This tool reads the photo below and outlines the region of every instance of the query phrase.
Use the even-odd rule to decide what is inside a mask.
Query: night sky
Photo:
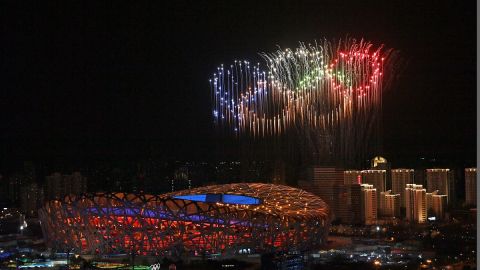
[[[95,1],[60,4],[47,1],[32,3],[17,1],[2,1],[0,5],[1,18],[0,75],[0,160],[4,165],[16,161],[58,158],[70,160],[141,158],[149,156],[190,160],[215,159],[218,145],[211,118],[209,78],[218,65],[238,59],[258,60],[258,53],[297,45],[299,41],[312,42],[316,39],[361,38],[395,49],[401,57],[402,71],[384,95],[384,154],[389,160],[401,162],[422,157],[474,162],[476,153],[476,1],[380,1],[372,6],[362,2],[324,1],[310,2],[296,1],[267,4],[262,1],[249,2],[213,1],[182,3],[178,1],[158,1],[157,6],[134,1],[126,5],[114,2]]]

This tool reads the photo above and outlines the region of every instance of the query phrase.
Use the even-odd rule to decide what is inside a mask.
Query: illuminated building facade
[[[377,191],[372,185],[368,184],[361,184],[361,208],[362,222],[366,225],[371,225],[376,224],[377,220]]]
[[[38,212],[47,246],[60,250],[73,250],[82,254],[121,254],[133,252],[140,255],[152,255],[222,253],[235,254],[240,250],[249,248],[254,252],[268,252],[282,250],[306,250],[319,247],[325,244],[331,218],[329,208],[322,199],[306,191],[286,186],[256,183],[243,183],[209,186],[159,195],[119,193],[107,193],[87,194],[80,196],[67,196],[63,199],[50,201]]]
[[[412,184],[407,184],[405,192],[406,200],[406,220],[412,222],[421,223],[425,223],[427,218],[427,202],[426,191],[422,185]]]
[[[363,170],[362,172],[361,170],[362,176],[362,183],[373,185],[373,187],[377,189],[377,191],[381,192],[386,191],[386,184],[387,186],[386,179],[386,170]]]
[[[454,182],[453,171],[449,169],[427,169],[426,174],[427,192],[433,192],[438,190],[439,194],[446,195],[448,196],[447,204],[448,203],[454,202],[455,198],[455,186]]]
[[[413,184],[414,182],[414,170],[412,169],[392,169],[391,171],[392,187],[392,193],[395,194],[400,194],[400,199],[401,207],[405,207],[405,189],[407,184]]]
[[[373,188],[375,188],[377,192],[377,198],[381,191],[382,192],[386,191],[387,179],[387,177],[386,170],[363,170],[362,173],[362,183],[367,184],[373,185]],[[380,209],[380,201],[382,200],[377,199],[377,209]]]
[[[398,194],[392,194],[392,190],[388,190],[388,191],[380,193],[380,215],[384,217],[394,217],[399,218],[400,216],[400,195]]]
[[[428,214],[429,217],[432,216],[436,217],[438,219],[444,219],[445,217],[445,213],[447,206],[448,197],[445,195],[437,194],[437,192],[433,192],[431,196],[431,204],[428,209],[429,213]]]
[[[477,180],[477,175],[476,168],[465,168],[465,194],[466,198],[465,199],[465,203],[468,205],[476,205],[477,203],[477,190],[476,186]]]
[[[351,212],[346,203],[348,196],[348,192],[347,188],[344,184],[344,171],[333,167],[310,167],[307,172],[307,181],[299,181],[300,188],[307,190],[323,199],[331,209],[334,219],[340,220],[342,222],[348,222],[351,218]]]
[[[358,184],[362,184],[362,176],[361,171],[357,170],[346,170],[348,171],[344,171],[344,183],[345,185]]]

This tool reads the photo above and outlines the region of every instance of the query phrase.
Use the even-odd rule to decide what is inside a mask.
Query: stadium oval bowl
[[[194,255],[218,253],[267,252],[286,250],[307,250],[320,247],[325,244],[331,217],[328,205],[320,198],[303,190],[282,185],[255,183],[240,183],[236,184],[214,185],[158,195],[123,193],[99,193],[76,196],[67,196],[61,200],[53,200],[46,203],[39,211],[41,225],[47,245],[58,250],[73,250],[82,254],[129,254],[133,252],[143,255],[158,255],[189,254]]]

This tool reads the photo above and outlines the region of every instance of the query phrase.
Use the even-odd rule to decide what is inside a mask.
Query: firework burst
[[[256,139],[271,137],[282,139],[298,146],[300,151],[309,156],[313,162],[338,160],[345,164],[352,164],[378,150],[382,93],[382,82],[385,60],[389,52],[364,41],[347,40],[336,43],[325,41],[311,45],[300,44],[299,48],[281,50],[271,53],[260,54],[266,63],[266,70],[262,70],[259,63],[254,65],[247,61],[236,61],[228,67],[220,66],[210,81],[211,85],[213,106],[213,115],[215,123],[220,129],[232,132],[236,136],[249,137]]]

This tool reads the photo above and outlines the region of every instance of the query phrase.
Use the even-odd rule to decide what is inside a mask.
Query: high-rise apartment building
[[[348,186],[348,192],[347,209],[351,210],[351,219],[350,223],[353,224],[358,224],[362,223],[362,190],[361,184],[353,184]]]
[[[377,220],[377,191],[372,185],[368,184],[361,184],[361,212],[362,220],[365,225],[371,225],[376,224]]]
[[[370,169],[373,170],[385,170],[385,187],[383,191],[389,190],[392,189],[391,184],[391,163],[387,161],[384,157],[378,156],[377,156],[371,160],[371,164]]]
[[[386,191],[386,170],[363,170],[362,172],[361,170],[362,179],[362,183],[367,184],[373,185],[373,187],[377,189],[378,192],[381,192]]]
[[[432,212],[431,214],[437,218],[438,219],[444,219],[445,217],[445,213],[447,205],[448,198],[447,195],[433,194],[432,195],[432,204],[431,208]],[[430,216],[430,212],[429,215]]]
[[[426,222],[427,216],[427,204],[426,191],[422,185],[412,184],[407,184],[405,192],[406,204],[406,219],[411,222],[422,223]]]
[[[60,173],[56,172],[46,177],[46,195],[47,199],[53,199],[62,197],[66,195],[66,186],[63,177]]]
[[[23,166],[23,170],[12,173],[9,177],[2,178],[2,184],[1,189],[4,197],[1,198],[0,201],[3,201],[7,206],[11,206],[20,207],[22,203],[21,200],[22,189],[26,186],[32,183],[36,183],[36,173],[35,168],[32,162],[24,162]]]
[[[392,193],[395,194],[399,194],[400,196],[400,206],[404,208],[406,207],[405,202],[405,189],[407,184],[413,184],[414,182],[414,170],[412,169],[392,169],[391,171],[392,189]]]
[[[415,184],[419,184],[425,187],[426,187],[426,170],[424,169],[415,169],[414,172],[414,182]]]
[[[307,172],[307,177],[306,181],[299,181],[299,187],[318,196],[328,204],[334,216],[334,219],[338,219],[342,222],[349,222],[351,211],[349,211],[346,202],[348,194],[348,190],[344,184],[344,177],[343,170],[331,167],[310,167]]]
[[[399,218],[400,216],[400,194],[392,194],[392,190],[387,190],[389,191],[381,192],[380,195],[380,207],[379,212],[381,216],[386,217],[394,217]]]
[[[362,173],[362,183],[364,184],[368,184],[373,185],[373,188],[375,188],[377,192],[377,196],[382,192],[386,191],[387,181],[387,177],[386,170],[363,170]],[[377,209],[380,209],[380,200],[377,200]]]
[[[31,183],[21,187],[20,198],[20,208],[23,213],[28,217],[36,217],[38,209],[41,207],[44,201],[44,192],[43,188],[36,183]]]
[[[16,206],[19,206],[21,198],[20,197],[21,191],[21,187],[26,185],[27,184],[28,184],[27,180],[23,173],[14,173],[9,177],[8,182],[8,191],[9,203]]]
[[[435,192],[429,193],[427,191],[426,196],[426,200],[427,216],[428,216],[433,212],[432,205],[433,207],[433,202],[432,195],[434,194],[438,194],[438,191],[433,191]]]
[[[69,194],[79,194],[83,193],[87,191],[87,181],[86,177],[82,176],[80,172],[75,172],[70,175],[63,175],[57,172],[46,177],[46,194],[47,199],[61,198]]]
[[[346,170],[348,171],[344,171],[344,184],[346,185],[357,184],[361,184],[362,182],[362,176],[361,171],[357,170]]]
[[[465,168],[465,203],[468,205],[477,205],[477,194],[476,190],[477,176],[476,168]]]
[[[427,169],[426,174],[427,192],[433,192],[438,190],[439,194],[448,196],[447,203],[451,203],[455,201],[455,187],[453,171],[449,169]]]

